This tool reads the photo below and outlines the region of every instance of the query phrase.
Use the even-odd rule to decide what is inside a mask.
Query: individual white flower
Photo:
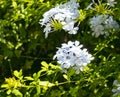
[[[114,1],[116,0],[107,0],[107,5],[111,7],[112,7],[116,6],[114,5],[118,3]]]
[[[115,96],[119,96],[118,95],[120,96],[120,83],[116,80],[114,80],[113,85],[114,86],[116,87],[112,89],[113,94],[114,92],[113,97]]]
[[[47,38],[49,33],[52,31],[49,23],[45,25],[47,26],[44,28],[45,36]]]
[[[90,63],[92,59],[93,60],[94,59],[91,54],[90,55],[87,51],[87,49],[82,49],[83,45],[80,45],[79,41],[72,42],[70,41],[66,44],[67,43],[63,43],[61,48],[58,48],[58,50],[54,56],[53,59],[57,59],[57,61],[61,66],[65,72],[66,73],[69,68],[74,68],[76,72],[76,74],[79,74],[81,70],[82,72],[83,68],[83,67]]]
[[[46,39],[49,33],[54,31],[55,30],[53,26],[50,25],[52,25],[52,21],[53,19],[59,21],[62,25],[63,26],[62,29],[66,31],[70,34],[76,34],[78,29],[78,27],[74,27],[76,26],[73,24],[77,23],[75,21],[79,16],[79,11],[78,9],[79,5],[80,4],[76,3],[76,0],[72,0],[64,4],[62,4],[58,6],[55,6],[57,7],[51,9],[43,14],[43,19],[40,19],[39,23],[46,28],[44,30],[45,33]],[[48,27],[48,31],[47,29]]]
[[[76,34],[78,29],[78,27],[74,27],[75,22],[73,20],[72,22],[64,24],[63,27],[63,29],[66,31],[70,31],[67,33],[72,34]]]
[[[98,15],[94,16],[94,17],[90,19],[90,27],[93,32],[92,35],[96,37],[99,37],[101,35],[105,35],[105,37],[109,35],[110,31],[110,29],[115,29],[119,28],[119,24],[114,20],[113,21],[113,17],[108,15]]]
[[[93,25],[93,27],[99,25],[103,23],[105,19],[104,19],[103,15],[96,15],[98,16],[94,16],[94,17],[90,19],[90,23],[92,27]]]
[[[118,27],[119,29],[119,25],[114,19],[113,21],[113,16],[108,16],[110,17],[106,19],[105,22],[106,29],[113,28],[117,29]]]
[[[98,25],[91,30],[95,31],[92,33],[93,36],[98,37],[101,35],[105,34],[104,31],[104,26],[100,25]]]
[[[87,9],[92,9],[93,7],[92,6],[94,3],[93,2],[89,4],[86,9],[89,10]]]

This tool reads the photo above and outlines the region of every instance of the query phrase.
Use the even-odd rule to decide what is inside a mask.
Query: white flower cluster
[[[61,64],[62,69],[63,67],[63,72],[67,73],[67,69],[72,68],[74,68],[76,72],[76,74],[80,74],[78,73],[83,70],[83,67],[87,65],[89,63],[94,59],[91,54],[90,55],[87,51],[87,49],[82,49],[83,45],[80,45],[79,41],[72,42],[70,41],[67,43],[69,44],[63,43],[61,48],[58,48],[58,52],[57,50],[55,57],[54,55],[53,59],[57,58],[59,64]]]
[[[51,9],[45,13],[43,14],[43,18],[42,20],[41,18],[39,23],[43,26],[45,26],[44,30],[45,34],[45,38],[46,36],[47,38],[49,33],[54,31],[55,30],[52,26],[51,28],[51,23],[53,19],[57,20],[58,21],[62,24],[62,30],[63,28],[66,32],[67,30],[69,34],[76,34],[78,29],[78,27],[74,27],[75,25],[75,19],[79,17],[79,13],[78,9],[79,5],[80,4],[76,3],[76,0],[72,0],[64,4],[62,4],[56,7]]]
[[[100,37],[98,36],[103,35],[108,36],[109,34],[110,29],[115,29],[119,28],[119,27],[118,23],[114,20],[113,21],[113,17],[108,15],[96,15],[98,16],[94,16],[94,17],[90,19],[90,28],[91,28],[93,32],[92,35],[96,37]]]
[[[114,5],[118,3],[113,0],[107,0],[107,5],[111,7],[112,7],[116,6]]]
[[[118,96],[119,95],[120,97],[120,82],[119,84],[117,80],[114,80],[113,85],[114,86],[117,88],[112,89],[113,94],[114,92],[113,96]]]
[[[106,8],[109,7],[107,8],[114,7],[116,6],[114,5],[118,3],[114,1],[116,0],[107,0],[107,1],[106,5],[108,6],[105,6]],[[101,2],[98,0],[98,3],[95,2],[95,0],[92,0],[92,4],[91,2],[86,9],[92,9],[94,8],[91,6],[95,5],[99,5],[97,4],[101,5]]]

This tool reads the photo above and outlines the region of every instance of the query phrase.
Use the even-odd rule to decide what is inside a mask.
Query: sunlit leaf
[[[23,97],[23,95],[19,90],[15,89],[11,92],[15,95],[21,97]]]
[[[69,80],[69,77],[65,74],[63,74],[63,77],[67,80]]]
[[[31,78],[33,77],[27,76],[23,78],[27,79],[25,80],[33,81],[35,79]]]

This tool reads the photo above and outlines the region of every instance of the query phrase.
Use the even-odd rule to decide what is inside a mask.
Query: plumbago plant
[[[69,0],[71,1],[66,0],[64,1],[60,0],[54,1],[56,0],[16,0],[0,0],[0,65],[0,97],[120,97],[120,46],[118,45],[120,41],[120,25],[119,27],[120,21],[120,4],[119,0]]]

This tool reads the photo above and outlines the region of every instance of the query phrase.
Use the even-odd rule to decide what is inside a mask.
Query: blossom
[[[76,34],[78,29],[78,27],[74,27],[75,22],[73,21],[69,23],[65,23],[63,26],[63,29],[66,31],[70,31],[67,33],[72,34]]]
[[[79,17],[79,11],[78,9],[79,5],[80,4],[76,3],[76,0],[72,0],[66,3],[62,4],[59,4],[61,5],[54,7],[56,8],[53,8],[43,14],[43,19],[40,19],[39,23],[42,24],[40,25],[45,27],[44,30],[46,39],[47,38],[49,33],[54,31],[55,30],[54,27],[51,26],[52,22],[52,20],[56,20],[60,22],[62,25],[63,26],[62,29],[66,31],[70,34],[76,34],[78,29],[78,27],[75,27],[75,22],[76,24],[75,20]]]
[[[114,5],[118,3],[113,0],[107,0],[107,5],[111,7],[112,7],[116,6]]]
[[[94,17],[90,19],[90,27],[93,32],[92,35],[96,37],[99,37],[101,35],[105,35],[105,37],[109,35],[110,29],[116,29],[120,26],[119,25],[114,19],[113,21],[113,16],[105,15],[98,15],[94,16]]]
[[[116,0],[107,0],[106,6],[107,4],[106,8],[108,5],[108,8],[113,7],[115,7],[115,3],[116,4],[118,3],[114,1]],[[97,4],[101,5],[101,2],[98,0],[98,4],[94,1],[96,0],[92,0],[92,4],[91,2],[86,9],[88,10],[89,9],[93,9],[93,5],[99,5]]]
[[[50,34],[51,28],[49,22],[46,26],[46,28],[44,30],[45,33],[46,31],[45,36],[46,37],[48,37],[49,32]]]
[[[116,80],[114,80],[113,85],[114,86],[117,88],[112,89],[113,94],[114,92],[113,96],[115,96],[120,95],[120,85],[118,81]]]
[[[75,42],[70,41],[66,44],[67,43],[63,43],[61,48],[58,48],[58,50],[54,56],[53,59],[57,59],[57,61],[61,66],[65,72],[70,68],[74,68],[76,72],[76,74],[79,74],[81,70],[82,72],[83,68],[83,67],[90,63],[92,59],[93,60],[94,59],[91,54],[88,53],[87,49],[82,49],[83,45],[80,45],[79,41],[75,41]]]

